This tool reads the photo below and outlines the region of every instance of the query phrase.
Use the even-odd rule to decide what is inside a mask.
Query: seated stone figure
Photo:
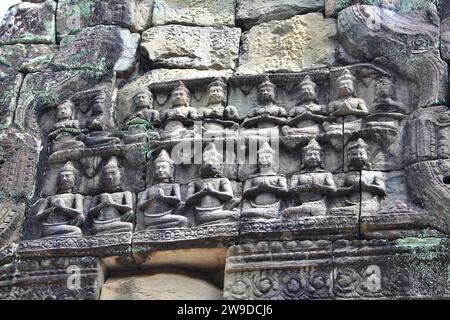
[[[198,112],[199,119],[203,121],[202,125],[205,132],[208,136],[224,135],[226,129],[230,129],[234,130],[238,129],[239,114],[235,106],[225,106],[225,94],[226,84],[219,78],[217,78],[209,84],[207,89],[208,93],[208,104],[204,107],[200,108]]]
[[[324,216],[327,212],[326,198],[332,195],[336,192],[336,186],[331,173],[323,170],[322,153],[322,149],[315,139],[311,139],[308,145],[303,149],[302,170],[301,172],[293,175],[290,187],[290,192],[292,197],[298,204],[283,211],[283,218],[290,219],[307,216]]]
[[[162,114],[161,121],[162,123],[161,138],[165,140],[186,138],[187,137],[194,137],[194,132],[192,129],[193,121],[198,120],[197,110],[190,106],[190,92],[181,80],[171,93],[170,101],[172,105],[171,109],[164,110]]]
[[[57,183],[57,195],[46,198],[40,205],[37,216],[42,225],[42,237],[82,237],[82,232],[79,226],[84,222],[85,218],[83,211],[83,205],[84,199],[82,195],[74,193],[75,185],[75,174],[76,170],[70,162],[67,162],[59,173]]]
[[[127,132],[124,136],[124,143],[128,144],[129,143],[144,141],[147,137],[151,139],[159,139],[159,134],[154,131],[155,127],[160,125],[160,116],[158,111],[153,109],[153,97],[151,92],[146,88],[138,91],[133,98],[134,111],[127,119],[124,128]]]
[[[275,91],[276,87],[266,75],[265,81],[258,86],[257,91],[257,95],[258,105],[251,109],[241,126],[246,129],[241,131],[241,135],[246,136],[265,136],[278,135],[279,126],[286,124],[286,120],[287,114],[285,109],[276,105],[275,100]]]
[[[330,116],[337,117],[336,121],[326,122],[323,125],[326,132],[333,133],[342,134],[343,130],[348,132],[360,130],[362,126],[362,117],[368,116],[368,110],[364,100],[356,97],[354,97],[354,84],[355,78],[348,69],[345,69],[342,75],[337,78],[336,82],[338,94],[338,98],[335,100],[330,102],[328,108],[328,112]],[[342,126],[344,122],[346,126]]]
[[[286,195],[288,191],[287,186],[287,181],[285,176],[277,174],[274,170],[274,158],[277,152],[271,148],[267,141],[258,151],[258,158],[259,174],[246,180],[244,186],[243,198],[246,199],[243,204],[241,217],[243,219],[260,220],[277,219],[280,211],[282,197]]]
[[[310,76],[306,76],[300,84],[300,100],[299,104],[290,110],[288,114],[288,120],[287,125],[282,128],[283,135],[304,135],[309,136],[321,133],[321,123],[328,119],[326,111],[326,106],[316,104],[317,96],[317,90],[316,92],[317,85],[312,80]]]
[[[378,171],[370,171],[370,163],[368,162],[367,145],[361,138],[355,142],[350,144],[348,148],[349,169],[354,171],[348,173],[345,179],[344,187],[338,189],[337,194],[347,197],[346,198],[344,207],[335,208],[334,212],[341,213],[347,213],[358,214],[361,207],[362,213],[374,213],[380,210],[380,206],[381,198],[386,195],[386,189],[382,173]]]
[[[92,200],[91,207],[88,214],[93,220],[93,227],[92,231],[94,235],[99,235],[124,232],[133,232],[133,226],[134,215],[133,206],[133,198],[131,192],[127,191],[122,191],[121,180],[121,175],[116,158],[112,158],[102,169],[102,185],[105,192],[99,195]]]
[[[396,100],[394,84],[390,78],[386,77],[382,77],[378,82],[376,87],[375,100],[371,108],[373,113],[367,117],[366,127],[371,128],[388,128],[398,131],[399,121],[405,117],[406,111],[406,106]]]
[[[188,219],[183,216],[175,214],[181,202],[181,194],[179,184],[173,183],[174,171],[174,163],[165,150],[162,150],[158,157],[154,160],[154,172],[156,184],[146,189],[141,195],[138,201],[138,214],[143,214],[143,227],[146,229],[155,229],[180,228],[187,227],[188,223]]]
[[[194,213],[196,225],[208,225],[234,222],[238,220],[239,216],[239,212],[237,208],[240,202],[240,198],[234,198],[232,187],[230,180],[224,177],[223,158],[221,154],[217,152],[215,145],[210,142],[205,149],[203,155],[203,163],[200,168],[201,179],[189,183],[186,199],[186,204],[194,206]]]
[[[51,130],[48,137],[52,142],[52,152],[54,152],[67,149],[83,147],[84,146],[83,142],[76,139],[83,131],[81,128],[79,121],[73,119],[74,105],[70,100],[66,100],[56,108],[56,121]]]

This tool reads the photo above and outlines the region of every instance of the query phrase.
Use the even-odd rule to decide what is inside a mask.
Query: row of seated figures
[[[146,88],[138,91],[133,98],[134,110],[125,121],[123,139],[125,144],[141,141],[148,138],[167,140],[187,138],[205,133],[209,136],[223,136],[225,132],[235,131],[240,127],[240,136],[270,136],[278,133],[280,128],[283,135],[305,136],[310,138],[322,133],[333,135],[342,134],[343,130],[350,132],[358,131],[364,127],[390,127],[395,129],[397,125],[396,121],[405,113],[405,107],[394,98],[392,81],[388,78],[381,78],[377,86],[375,102],[372,107],[374,114],[370,115],[364,99],[355,97],[354,85],[355,77],[346,69],[336,81],[338,97],[327,106],[317,104],[317,86],[310,76],[306,76],[300,84],[300,102],[288,111],[275,103],[276,86],[267,77],[257,88],[257,105],[251,108],[243,122],[235,106],[226,106],[225,101],[226,84],[219,78],[208,84],[208,105],[198,109],[190,106],[190,91],[181,81],[172,91],[170,95],[171,107],[161,113],[153,108],[153,94]],[[49,136],[53,143],[53,150],[65,149],[83,146],[83,142],[76,136],[88,132],[87,138],[82,139],[87,147],[121,142],[119,138],[110,136],[102,130],[101,124],[95,121],[87,128],[83,128],[77,120],[73,120],[73,102],[66,101],[57,108],[56,121]],[[194,121],[202,121],[202,132],[194,132]]]
[[[174,162],[165,150],[161,151],[158,156],[152,163],[155,179],[155,183],[139,194],[137,202],[137,214],[143,218],[143,229],[150,230],[173,228],[181,228],[237,222],[239,219],[247,220],[296,219],[304,217],[349,214],[358,214],[360,207],[367,213],[376,213],[380,208],[380,201],[385,196],[386,190],[381,172],[368,170],[367,146],[361,138],[348,146],[349,163],[353,171],[346,173],[345,183],[337,188],[332,174],[323,169],[321,146],[312,138],[304,149],[302,171],[292,176],[290,184],[284,175],[276,173],[275,164],[277,153],[266,141],[258,151],[258,162],[259,172],[245,180],[242,197],[234,195],[231,181],[224,174],[223,158],[213,143],[208,144],[203,153],[203,162],[200,168],[200,178],[188,184],[185,202],[182,201],[180,186],[173,181],[175,167]],[[124,232],[132,232],[135,219],[133,193],[121,189],[121,173],[116,158],[112,157],[102,170],[103,193],[91,199],[86,216],[84,212],[84,196],[75,193],[76,170],[71,162],[67,162],[58,174],[58,194],[38,201],[37,217],[42,224],[42,237],[81,236],[82,232],[80,228],[87,218],[92,224],[92,234],[97,235]],[[345,198],[344,205],[328,209],[327,202],[334,197]],[[183,213],[183,208],[192,208],[194,221],[190,221]]]

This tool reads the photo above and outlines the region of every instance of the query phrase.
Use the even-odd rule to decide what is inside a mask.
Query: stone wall
[[[159,298],[240,299],[406,299],[449,298],[450,170],[450,111],[448,107],[448,70],[450,38],[450,6],[446,1],[420,0],[207,0],[27,0],[9,9],[0,27],[0,299],[155,299]],[[190,282],[195,292],[183,285],[179,282]],[[161,289],[162,284],[170,287],[169,294]]]

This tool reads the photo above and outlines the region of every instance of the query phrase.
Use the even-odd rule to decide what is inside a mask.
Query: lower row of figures
[[[314,216],[358,215],[361,211],[367,213],[380,212],[381,202],[386,195],[386,187],[382,172],[363,170],[364,154],[356,152],[352,161],[360,163],[360,170],[335,175],[323,169],[320,165],[319,147],[313,141],[306,149],[305,170],[293,175],[289,180],[274,169],[275,152],[267,142],[258,150],[258,162],[259,172],[249,177],[244,183],[242,188],[240,183],[231,181],[224,176],[224,166],[214,146],[205,149],[199,177],[186,185],[181,185],[173,182],[175,165],[164,149],[153,162],[155,184],[148,187],[136,197],[134,193],[123,190],[121,183],[121,173],[116,158],[111,158],[102,170],[102,193],[94,197],[84,196],[75,192],[75,167],[68,161],[58,174],[58,191],[56,195],[41,199],[32,208],[41,237],[82,236],[82,230],[89,230],[87,234],[100,235],[123,232],[132,232],[136,221],[137,230],[153,230],[194,227],[245,221],[265,221],[291,219]],[[365,149],[361,142],[355,145],[355,150]]]

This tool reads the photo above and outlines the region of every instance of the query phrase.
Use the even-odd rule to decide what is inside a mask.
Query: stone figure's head
[[[208,92],[208,103],[211,104],[217,104],[221,103],[225,101],[225,90],[226,86],[224,82],[223,82],[221,78],[216,78],[214,81],[209,84],[207,88]]]
[[[311,139],[307,146],[303,147],[302,169],[312,169],[323,168],[322,155],[322,149],[321,147],[315,139]]]
[[[110,192],[119,190],[121,187],[121,173],[120,169],[118,165],[117,159],[113,157],[103,168],[102,171],[102,185],[106,192]]]
[[[169,156],[166,150],[162,150],[157,158],[155,159],[154,164],[154,172],[156,180],[162,182],[167,182],[173,180],[174,174],[174,162]]]
[[[57,183],[58,193],[72,193],[75,187],[76,177],[76,169],[70,161],[69,161],[62,167],[58,175],[58,179]]]
[[[341,75],[336,79],[338,92],[339,97],[348,97],[353,95],[354,91],[354,84],[355,78],[350,72],[348,69],[345,69]]]
[[[300,84],[300,98],[301,102],[311,102],[315,100],[316,98],[316,91],[317,85],[313,82],[311,76],[307,75]]]
[[[74,107],[75,107],[72,101],[68,100],[65,100],[64,102],[59,105],[58,106],[56,110],[56,117],[58,121],[67,120],[72,119]]]
[[[384,100],[389,98],[393,98],[395,94],[394,91],[394,87],[392,79],[388,77],[384,77],[380,78],[376,86],[376,93],[375,95],[377,100]]]
[[[266,140],[263,145],[258,151],[258,164],[260,168],[272,168],[274,167],[275,159],[277,152],[271,148],[268,142]]]
[[[152,108],[153,106],[153,97],[151,92],[146,88],[140,90],[135,94],[133,98],[134,106],[137,109]]]
[[[367,150],[368,146],[364,141],[363,139],[359,138],[357,141],[349,145],[348,150],[348,155],[347,155],[349,163],[351,167],[359,170],[363,169],[368,163],[368,157]]]
[[[175,88],[172,90],[171,95],[171,102],[173,107],[188,106],[189,106],[190,100],[190,92],[188,88],[186,87],[182,81],[179,81]]]
[[[258,97],[258,103],[261,104],[266,104],[272,102],[274,103],[276,86],[272,83],[268,77],[266,76],[263,82],[257,87]]]
[[[223,155],[218,152],[214,143],[209,143],[205,148],[203,154],[203,163],[201,167],[201,173],[202,177],[217,177],[222,176],[224,171],[223,160]]]

